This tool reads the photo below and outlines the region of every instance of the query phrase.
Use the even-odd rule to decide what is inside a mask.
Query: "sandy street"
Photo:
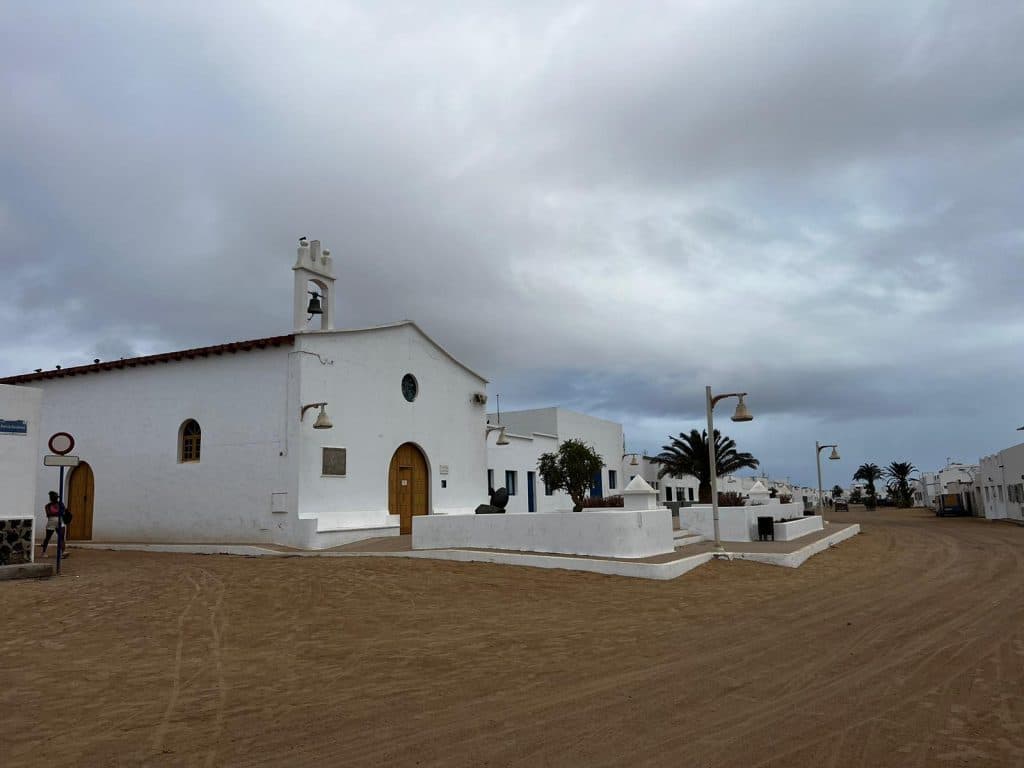
[[[862,521],[864,534],[791,570],[743,562],[710,564],[671,582],[661,582],[495,565],[386,559],[270,559],[76,551],[58,581],[0,583],[4,612],[0,635],[0,710],[3,721],[0,761],[4,766],[212,765],[633,766],[1021,766],[1024,754],[1024,528],[970,519],[938,519],[921,510],[832,515],[831,519]]]

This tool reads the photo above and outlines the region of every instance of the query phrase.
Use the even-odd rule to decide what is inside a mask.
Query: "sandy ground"
[[[67,562],[61,579],[0,583],[4,619],[0,624],[0,761],[4,766],[215,765],[624,766],[1024,766],[1024,528],[975,520],[935,518],[922,511],[834,514],[831,519],[862,521],[864,533],[794,570],[743,562],[714,562],[671,582],[661,582],[495,565],[395,559],[259,559],[78,550]]]

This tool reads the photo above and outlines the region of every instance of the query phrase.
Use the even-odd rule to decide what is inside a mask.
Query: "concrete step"
[[[54,575],[55,569],[55,559],[53,563],[29,563],[0,566],[0,580],[4,580],[28,578],[46,578]]]
[[[688,545],[695,544],[705,541],[705,537],[699,534],[695,534],[687,529],[681,529],[673,531],[673,537],[674,541],[673,546],[677,548]]]

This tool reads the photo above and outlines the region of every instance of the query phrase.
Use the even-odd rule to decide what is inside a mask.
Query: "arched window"
[[[200,461],[201,442],[201,428],[197,421],[188,418],[182,425],[179,431],[179,462],[196,462]]]

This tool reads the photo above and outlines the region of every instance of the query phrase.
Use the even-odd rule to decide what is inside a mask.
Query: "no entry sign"
[[[73,436],[66,432],[57,432],[50,437],[48,445],[52,453],[63,456],[69,453],[74,448],[75,444]]]

